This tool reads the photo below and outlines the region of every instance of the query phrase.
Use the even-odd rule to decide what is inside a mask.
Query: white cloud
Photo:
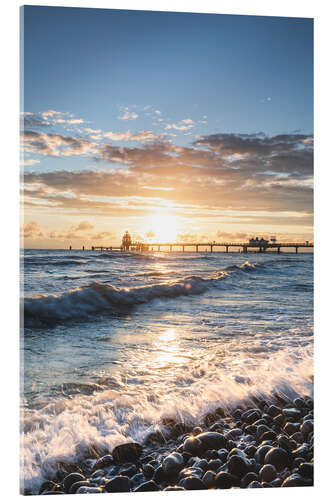
[[[129,141],[144,142],[148,141],[155,140],[159,137],[153,133],[154,132],[143,130],[139,131],[139,132],[132,134],[130,131],[117,133],[112,132],[108,132],[104,133],[104,137],[116,141]]]
[[[166,125],[165,129],[168,130],[173,129],[181,131],[188,130],[194,127],[194,122],[192,119],[188,118],[186,119],[184,119],[177,123],[169,124]]]
[[[23,165],[26,166],[30,166],[40,163],[40,160],[34,159],[26,159],[28,160],[24,160]]]
[[[137,119],[139,115],[138,114],[134,112],[130,112],[128,108],[124,108],[123,113],[123,115],[118,117],[119,120],[132,120]]]

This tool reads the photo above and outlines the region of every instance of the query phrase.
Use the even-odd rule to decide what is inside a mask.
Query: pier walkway
[[[132,243],[128,251],[156,251],[160,252],[161,248],[165,248],[171,252],[174,250],[183,252],[188,251],[192,251],[199,252],[200,247],[201,248],[209,249],[212,254],[215,247],[224,248],[226,253],[228,253],[230,248],[236,247],[245,254],[249,251],[265,252],[268,250],[275,250],[278,254],[283,249],[292,248],[297,254],[299,248],[313,248],[314,246],[313,242],[280,243],[276,242],[263,244],[259,242],[258,244],[246,242],[207,242],[209,243],[202,242],[198,243],[196,242],[190,243],[186,242],[175,242],[171,243],[143,243]],[[122,247],[102,246],[92,246],[91,249],[94,250],[105,251],[122,250]]]

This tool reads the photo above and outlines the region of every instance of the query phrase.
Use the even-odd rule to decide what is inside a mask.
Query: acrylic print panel
[[[116,492],[305,486],[313,485],[313,192],[313,21],[308,18],[264,17],[28,6],[22,8],[24,105],[22,115],[24,205],[22,286],[24,294],[24,321],[22,325],[22,422],[21,487],[24,494]]]

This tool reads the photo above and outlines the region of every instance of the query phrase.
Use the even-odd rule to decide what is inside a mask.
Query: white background
[[[333,495],[333,455],[332,451],[333,411],[332,399],[333,371],[332,327],[333,295],[332,257],[333,243],[332,233],[333,203],[332,183],[333,115],[332,97],[333,89],[332,67],[333,55],[333,8],[330,0],[281,0],[277,1],[241,0],[199,0],[111,1],[58,1],[48,2],[30,0],[27,5],[42,5],[178,11],[235,14],[314,17],[315,21],[315,423],[316,435],[315,458],[315,488],[240,490],[220,490],[205,492],[136,493],[135,499],[168,498],[215,499],[219,498],[244,499],[274,498],[285,499],[309,499],[315,496],[325,499]],[[3,0],[1,4],[0,26],[1,74],[0,80],[1,114],[0,124],[1,130],[0,182],[1,190],[0,263],[1,267],[0,280],[1,397],[0,424],[0,494],[3,499],[19,498],[19,279],[19,94],[19,6],[23,4],[16,0]],[[124,500],[133,500],[133,494],[120,494],[115,497]]]

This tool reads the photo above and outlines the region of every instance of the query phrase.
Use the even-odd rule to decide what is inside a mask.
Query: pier
[[[144,244],[140,243],[131,243],[128,248],[109,246],[92,246],[91,250],[108,251],[116,250],[120,251],[124,250],[129,251],[155,251],[159,252],[163,249],[170,252],[177,251],[185,252],[186,251],[194,251],[197,253],[205,249],[206,252],[208,248],[210,253],[213,253],[215,248],[228,253],[230,248],[238,248],[240,252],[245,253],[253,251],[261,253],[268,250],[280,253],[284,249],[294,249],[296,254],[300,248],[314,248],[314,244],[311,242],[301,242],[289,243],[269,242],[265,240],[251,240],[248,242],[192,242],[181,242],[151,243],[145,242]]]

